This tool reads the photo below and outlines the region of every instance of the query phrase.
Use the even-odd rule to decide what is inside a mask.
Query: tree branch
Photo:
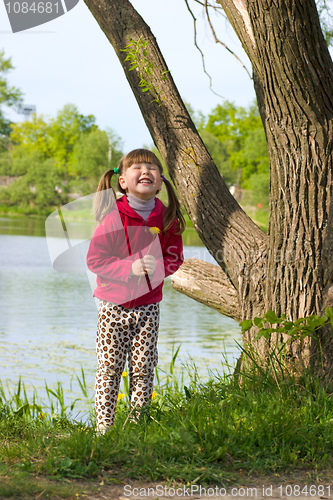
[[[189,5],[188,0],[185,0],[185,2],[186,6],[192,17],[194,25],[194,44],[197,49],[201,55],[202,63],[204,72],[208,77],[210,82],[209,87],[212,92],[219,97],[223,98],[224,97],[214,91],[212,87],[212,79],[211,75],[207,72],[205,65],[205,62],[204,55],[201,49],[198,45],[197,43],[197,39],[196,22],[197,20],[194,14]]]
[[[214,10],[220,15],[222,15],[226,20],[227,18],[222,7],[215,6],[209,3],[208,4],[208,8],[210,8]],[[204,2],[203,2],[199,0],[194,0],[194,1],[202,6],[205,6]]]
[[[210,28],[214,38],[215,42],[220,44],[228,51],[233,55],[242,66],[244,68],[250,79],[252,79],[252,78],[249,72],[244,64],[238,56],[223,42],[217,38],[215,30],[212,23],[208,9],[209,5],[207,1],[208,0],[204,0],[204,5],[207,18]]]
[[[261,69],[258,64],[258,60],[256,52],[256,46],[252,27],[245,0],[216,0],[222,7],[226,15],[242,44],[243,48],[250,60],[259,77],[261,74]]]
[[[185,260],[179,270],[171,276],[172,287],[179,292],[184,294],[193,299],[210,307],[227,316],[231,317],[237,321],[241,321],[241,312],[238,301],[238,296],[237,292],[224,272],[219,266],[194,258],[190,258]]]

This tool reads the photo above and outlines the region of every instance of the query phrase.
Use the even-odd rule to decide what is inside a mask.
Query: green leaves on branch
[[[286,320],[286,316],[284,314],[279,317],[278,318],[275,312],[270,310],[265,313],[263,317],[256,317],[252,320],[245,320],[240,323],[243,333],[251,329],[254,325],[260,329],[255,340],[257,340],[263,337],[268,341],[271,337],[272,333],[281,333],[289,336],[291,340],[302,339],[309,336],[315,336],[320,328],[330,323],[332,329],[333,327],[333,307],[329,307],[325,309],[325,316],[313,315],[298,319],[294,322]],[[265,323],[270,323],[270,325],[280,325],[274,329],[273,326],[267,328],[263,327]]]
[[[141,36],[136,42],[134,39],[129,38],[129,44],[121,51],[127,54],[125,61],[129,61],[130,65],[129,71],[138,70],[140,78],[139,86],[143,92],[149,92],[154,98],[152,102],[156,102],[160,107],[162,104],[161,100],[165,100],[165,97],[161,97],[162,90],[160,90],[155,86],[153,73],[156,68],[155,66],[148,57],[148,52],[147,48],[150,40],[143,40]],[[160,81],[166,80],[168,71],[165,70],[160,72]]]

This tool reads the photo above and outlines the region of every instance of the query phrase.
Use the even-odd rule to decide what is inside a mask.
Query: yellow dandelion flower
[[[118,394],[118,398],[116,399],[120,400],[124,398],[125,396],[125,394]]]
[[[155,399],[157,395],[157,392],[155,391],[153,391],[152,395],[152,399]]]
[[[128,373],[129,372],[125,371],[122,373],[122,377],[126,377]]]
[[[150,227],[149,230],[152,234],[158,234],[162,231],[157,227]]]

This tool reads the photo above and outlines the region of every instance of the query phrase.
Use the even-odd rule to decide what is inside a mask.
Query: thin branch
[[[227,16],[225,14],[222,6],[215,6],[211,4],[208,4],[208,7],[214,9],[217,13],[221,15],[226,19],[227,19]],[[205,5],[202,1],[198,0],[194,0],[195,2],[200,4],[200,5],[204,7]]]
[[[215,42],[220,44],[227,50],[238,60],[245,70],[251,80],[253,79],[251,75],[246,67],[239,57],[223,42],[218,39],[215,31],[211,21],[208,9],[209,4],[207,4],[207,0],[204,0],[204,5],[207,18],[210,27],[215,40]],[[197,1],[199,0],[194,0]]]
[[[206,71],[204,55],[201,49],[198,45],[197,43],[197,39],[196,22],[197,20],[192,11],[188,3],[188,0],[185,0],[186,5],[193,19],[194,25],[194,44],[196,48],[197,48],[201,55],[203,68],[205,74],[209,77],[210,83],[209,87],[212,92],[219,97],[223,99],[224,99],[224,97],[214,91],[212,87],[212,78],[208,72]]]

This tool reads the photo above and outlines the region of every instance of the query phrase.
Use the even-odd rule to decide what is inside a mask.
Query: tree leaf
[[[252,320],[245,320],[238,324],[241,326],[242,330],[242,332],[248,331],[253,325],[253,324]]]
[[[260,328],[263,326],[263,322],[264,322],[263,318],[257,317],[255,317],[253,321],[256,326]]]
[[[264,317],[269,323],[274,324],[279,322],[279,318],[277,317],[275,312],[271,310],[269,310],[266,314],[265,312]]]
[[[325,310],[325,314],[332,322],[333,318],[333,308],[331,307],[327,307]]]

